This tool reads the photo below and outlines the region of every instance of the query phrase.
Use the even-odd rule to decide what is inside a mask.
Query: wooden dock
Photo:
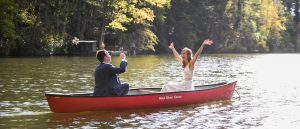
[[[128,52],[126,51],[109,51],[109,50],[107,51],[111,54],[109,55],[115,56],[119,56],[121,52],[122,54],[122,52],[125,53],[127,56]]]

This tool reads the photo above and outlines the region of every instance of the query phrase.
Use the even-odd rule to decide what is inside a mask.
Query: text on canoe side
[[[183,97],[181,96],[173,95],[175,96],[161,96],[160,95],[159,100],[166,100],[177,99],[181,99]]]

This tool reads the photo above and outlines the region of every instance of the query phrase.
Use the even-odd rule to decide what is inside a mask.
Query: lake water
[[[265,128],[271,129],[276,128],[300,129],[300,54],[208,54],[202,56],[197,63],[193,82],[197,85],[223,82],[238,81],[237,86],[237,90],[240,95],[240,100],[238,94],[234,93],[232,100],[225,102],[215,102],[177,107],[172,108],[118,111],[67,113],[51,113],[43,92],[58,92],[62,93],[77,92],[89,92],[93,91],[94,83],[94,77],[93,73],[97,63],[94,57],[50,57],[28,58],[0,58],[0,128],[109,128]],[[121,75],[121,81],[127,82],[133,87],[159,87],[169,82],[180,82],[181,76],[179,65],[171,55],[155,56],[152,55],[148,56],[132,56],[128,57],[129,66],[126,73]],[[120,61],[118,57],[113,57],[113,64],[118,66]]]

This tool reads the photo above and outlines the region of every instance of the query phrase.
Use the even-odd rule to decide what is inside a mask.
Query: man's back
[[[102,63],[98,65],[95,71],[95,83],[94,96],[108,96],[119,95],[123,95],[125,94],[123,90],[124,90],[123,84],[120,83],[119,79],[117,74],[118,74],[122,73],[126,71],[127,62],[126,61],[122,61],[120,65],[120,68],[115,67],[110,64],[106,64]],[[128,87],[127,92],[128,92],[129,87],[128,83],[126,87],[125,85],[125,88]]]

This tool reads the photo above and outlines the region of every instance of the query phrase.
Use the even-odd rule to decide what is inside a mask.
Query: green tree
[[[283,4],[286,8],[286,13],[285,13],[288,18],[287,28],[287,32],[289,36],[285,36],[286,41],[293,42],[293,43],[295,50],[295,51],[300,52],[300,14],[299,9],[300,1],[298,0],[282,0]]]
[[[266,52],[270,51],[270,46],[275,46],[281,43],[281,32],[285,30],[285,26],[286,18],[283,14],[283,7],[280,1],[266,0],[242,0],[244,1],[238,0],[229,0],[226,6],[225,16],[229,18],[229,26],[232,26],[232,30],[235,31],[233,35],[229,35],[229,40],[231,47],[233,44],[233,49],[237,49],[241,52],[254,52],[259,51]]]
[[[80,35],[81,33],[84,34],[87,27],[80,27],[81,24],[86,25],[86,23],[81,23],[80,21],[86,22],[86,20],[74,19],[75,15],[83,16],[90,16],[91,9],[81,9],[84,8],[89,8],[87,4],[86,4],[81,1],[72,1],[68,0],[64,1],[50,0],[42,0],[38,1],[26,0],[19,0],[17,4],[18,10],[18,15],[16,15],[16,30],[18,34],[16,41],[17,44],[15,49],[13,49],[13,55],[48,55],[51,50],[54,49],[54,52],[65,54],[69,54],[69,49],[71,49],[72,45],[70,41],[74,37],[80,37],[84,38],[84,35]],[[74,24],[79,23],[79,28],[73,29]],[[78,12],[84,13],[79,15]],[[76,11],[80,9],[82,11]]]
[[[16,13],[16,6],[13,0],[0,0],[0,56],[7,56],[9,53],[10,48],[11,48],[15,46],[15,42],[14,41],[16,37],[14,19],[14,17]]]
[[[168,15],[167,16],[167,25],[166,29],[168,30],[166,35],[168,35],[168,43],[173,41],[178,48],[188,47],[193,49],[197,49],[202,41],[207,38],[211,38],[215,40],[219,40],[221,34],[219,29],[223,28],[222,19],[223,21],[222,15],[224,11],[225,7],[226,1],[208,0],[176,0],[171,2],[171,7]],[[163,45],[166,46],[168,45]]]
[[[150,25],[150,23],[153,22],[155,16],[154,15],[153,10],[149,7],[152,6],[163,7],[166,2],[167,1],[155,0],[147,0],[143,1],[137,0],[87,0],[89,1],[87,2],[96,7],[99,14],[100,34],[99,45],[100,47],[104,47],[104,42],[105,34],[107,31],[107,29],[115,30],[126,31],[128,30],[126,26],[133,25],[151,26]],[[147,36],[149,31],[148,29],[143,29],[146,31],[138,31],[135,33],[139,33],[146,34],[142,36]],[[156,43],[151,43],[151,44],[148,48],[152,48]],[[147,38],[150,39],[152,38]]]

